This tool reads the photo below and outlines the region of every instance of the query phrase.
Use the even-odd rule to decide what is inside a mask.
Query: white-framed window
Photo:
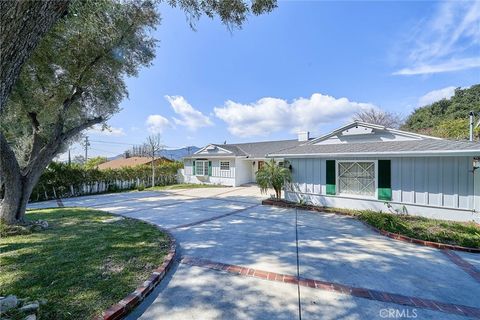
[[[220,170],[223,171],[229,171],[230,169],[230,161],[220,161]]]
[[[196,160],[195,163],[195,175],[200,176],[207,176],[208,174],[208,170],[209,164],[208,160]]]
[[[338,193],[341,194],[365,196],[369,196],[374,197],[376,194],[376,161],[338,161],[337,172],[337,177]]]

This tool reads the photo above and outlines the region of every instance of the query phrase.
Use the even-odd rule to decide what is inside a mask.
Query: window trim
[[[367,199],[378,199],[378,160],[365,160],[349,159],[345,159],[343,160],[336,160],[335,171],[336,182],[337,190],[337,194],[335,195],[342,196],[346,196],[354,198]],[[374,183],[375,191],[373,195],[358,195],[346,193],[341,193],[340,191],[339,172],[339,167],[340,163],[344,163],[346,162],[356,162],[360,163],[360,162],[364,163],[366,162],[373,163],[374,165],[374,172],[375,176],[374,179]]]
[[[231,167],[230,160],[221,160],[220,159],[219,164],[220,171],[227,172],[229,172]],[[228,163],[228,169],[222,169],[222,163]]]
[[[195,160],[194,173],[195,176],[202,176],[200,177],[208,176],[208,166],[209,160]],[[197,165],[200,163],[202,163],[203,174],[197,174]],[[205,169],[207,169],[206,171],[205,173]],[[206,167],[205,165],[206,163]]]

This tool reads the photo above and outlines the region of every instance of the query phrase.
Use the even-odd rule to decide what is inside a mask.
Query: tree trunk
[[[281,198],[281,189],[274,189],[276,194],[276,198],[279,199]]]
[[[0,110],[1,112],[14,85],[19,75],[23,65],[31,55],[35,48],[42,38],[52,27],[57,21],[61,17],[66,13],[70,0],[48,0],[44,1],[26,0],[11,0],[7,1],[0,1]]]
[[[25,222],[25,213],[27,205],[35,184],[30,177],[23,177],[19,172],[15,179],[5,181],[5,194],[0,211],[0,219],[9,224],[20,224]]]
[[[42,161],[38,161],[31,171],[23,174],[13,151],[2,133],[0,131],[0,174],[4,188],[4,197],[1,203],[0,210],[0,219],[9,224],[14,224],[23,223],[26,209],[29,199],[35,185],[38,181],[43,171],[46,166],[47,160]]]

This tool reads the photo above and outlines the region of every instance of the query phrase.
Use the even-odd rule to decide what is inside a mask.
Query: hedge
[[[46,169],[39,180],[32,193],[30,200],[36,201],[98,193],[113,192],[141,188],[151,185],[151,166],[147,165],[117,169],[97,170],[99,169],[88,169],[83,166],[76,164],[69,165],[64,163],[52,162]],[[174,162],[170,163],[163,163],[155,167],[155,185],[160,186],[174,184],[177,182],[177,173],[178,169],[183,167],[183,163],[179,162]]]

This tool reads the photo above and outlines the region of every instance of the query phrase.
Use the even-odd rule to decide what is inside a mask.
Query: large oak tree
[[[0,1],[0,111],[2,110],[12,89],[20,73],[22,66],[32,54],[34,50],[42,38],[52,27],[67,11],[70,0],[46,0],[42,1],[32,0],[10,0],[6,1]]]
[[[9,224],[22,223],[29,197],[42,172],[55,156],[62,152],[67,144],[79,136],[82,131],[96,124],[103,124],[114,114],[119,111],[119,104],[128,95],[124,77],[136,76],[140,68],[149,65],[154,57],[156,41],[149,32],[160,23],[155,1],[144,0],[118,1],[114,0],[85,0],[71,2],[67,16],[59,21],[40,43],[32,56],[25,65],[6,105],[0,116],[0,179],[4,184],[4,197],[0,210],[0,219]],[[169,0],[170,5],[179,7],[186,12],[192,24],[203,14],[212,17],[216,15],[230,28],[240,27],[250,12],[257,14],[270,11],[275,7],[275,0],[260,0],[249,2],[241,0]]]

